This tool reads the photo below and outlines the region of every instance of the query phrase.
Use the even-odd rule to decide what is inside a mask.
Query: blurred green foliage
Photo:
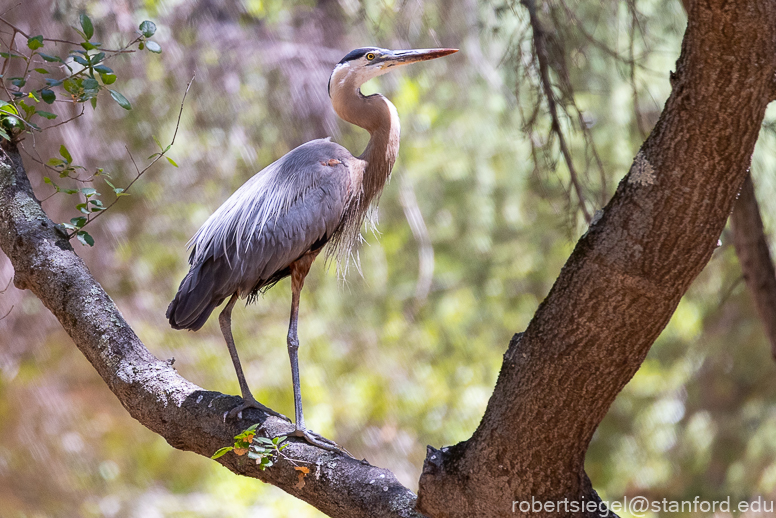
[[[205,388],[236,394],[239,386],[216,322],[195,334],[170,331],[163,312],[187,269],[185,243],[213,210],[255,172],[308,139],[331,136],[358,155],[366,144],[367,133],[335,119],[325,85],[333,65],[352,48],[369,44],[395,48],[461,47],[458,55],[382,77],[364,88],[365,94],[380,90],[395,103],[402,121],[402,146],[393,179],[380,200],[378,236],[368,234],[360,252],[361,270],[342,280],[320,260],[311,273],[302,296],[299,333],[303,392],[308,426],[375,464],[391,468],[404,483],[415,488],[427,445],[446,446],[470,437],[484,411],[510,337],[525,328],[586,226],[570,188],[568,168],[560,161],[530,60],[531,40],[522,6],[508,2],[366,0],[275,1],[257,0],[107,2],[31,0],[4,16],[36,33],[63,34],[87,11],[100,41],[114,46],[127,42],[142,20],[153,19],[162,54],[118,56],[111,65],[134,109],[126,111],[114,104],[24,144],[31,156],[56,157],[61,144],[87,169],[103,167],[117,185],[126,185],[136,174],[123,146],[142,157],[157,150],[151,135],[170,140],[187,80],[196,72],[174,148],[178,170],[162,162],[133,186],[133,192],[90,228],[98,246],[77,248],[139,335],[157,357],[171,358],[182,375]],[[0,315],[15,305],[0,329],[0,509],[14,510],[10,516],[163,516],[168,517],[319,516],[313,508],[255,480],[239,479],[210,460],[175,450],[130,418],[42,305],[31,294],[10,290],[0,297]],[[640,495],[658,499],[776,497],[776,420],[774,366],[727,234],[722,244],[595,435],[587,459],[588,475],[605,500]],[[613,192],[670,94],[669,73],[677,59],[686,19],[678,0],[563,2],[540,3],[541,18],[554,33],[553,53],[564,58],[568,77],[552,76],[560,90],[567,81],[590,137],[586,139],[572,105],[564,105],[562,124],[571,146],[588,208],[599,209]],[[258,400],[288,415],[293,405],[285,338],[290,300],[289,282],[283,281],[253,306],[234,310],[234,336],[251,386]],[[774,133],[766,126],[752,166],[768,229],[775,229]],[[53,192],[42,168],[25,155],[29,173],[41,199]],[[53,197],[43,205],[53,219],[62,221],[73,208]],[[0,282],[12,275],[9,265],[0,261]],[[62,117],[71,107],[55,104]]]

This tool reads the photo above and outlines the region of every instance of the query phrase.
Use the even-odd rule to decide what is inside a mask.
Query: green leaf
[[[87,67],[89,64],[86,59],[85,60],[82,56],[74,55],[76,56],[72,56],[73,60],[77,63],[85,67]]]
[[[75,95],[80,91],[80,87],[77,79],[68,79],[64,80],[63,85],[64,89],[68,92]]]
[[[20,119],[14,116],[5,116],[7,117],[3,117],[2,121],[6,126],[11,128],[15,127],[19,128],[23,127],[23,124]]]
[[[102,43],[85,41],[80,44],[85,50],[92,50],[97,48],[101,46],[101,44]]]
[[[155,135],[152,135],[152,139],[153,139],[160,149],[160,150],[164,151],[164,148],[158,139]]]
[[[94,30],[92,22],[89,17],[85,14],[81,14],[79,18],[81,26],[83,30],[84,36],[85,34],[87,40],[91,39],[94,33]]]
[[[172,159],[169,157],[165,157],[170,164],[177,168],[178,167],[179,167],[177,163]]]
[[[0,57],[7,58],[5,59],[12,58],[22,58],[26,61],[25,57],[18,54],[12,53],[14,52],[7,53],[9,52],[0,52]]]
[[[59,86],[59,85],[63,83],[63,80],[58,79],[46,78],[45,80],[47,85],[51,87]]]
[[[140,24],[139,29],[143,36],[147,38],[151,38],[155,33],[157,28],[154,22],[146,20]]]
[[[96,95],[99,91],[100,86],[96,79],[91,78],[87,78],[83,80],[82,84],[85,94],[90,95]]]
[[[129,101],[120,93],[114,90],[109,90],[112,98],[123,108],[127,110],[131,110],[131,105]]]
[[[51,73],[47,70],[43,68],[34,68],[33,70],[41,74],[48,74]]]
[[[70,224],[74,225],[75,227],[79,228],[83,227],[86,223],[87,222],[87,218],[83,216],[79,217],[75,217],[70,220]]]
[[[48,55],[43,53],[39,53],[38,55],[48,62],[62,62],[61,58],[57,56]]]
[[[43,36],[42,35],[38,35],[30,38],[28,38],[27,45],[29,49],[35,50],[44,46],[43,40]]]
[[[0,129],[0,138],[4,139],[5,140],[11,140],[10,137],[6,131],[1,128]]]
[[[96,110],[97,101],[97,97],[93,97],[90,99],[90,103],[94,111],[95,108]]]
[[[53,120],[53,119],[57,118],[57,115],[49,112],[40,110],[36,110],[36,114],[45,118],[49,120]]]
[[[102,74],[113,74],[114,72],[112,69],[102,64],[98,64],[93,67],[95,71],[96,71]]]
[[[117,77],[115,74],[109,73],[101,73],[99,74],[101,79],[105,85],[109,85],[115,83]]]
[[[60,147],[59,151],[61,156],[65,159],[66,163],[72,163],[72,157],[70,153],[64,144],[63,143]]]
[[[84,245],[93,246],[94,244],[94,240],[92,236],[85,231],[78,231],[77,233],[77,237],[80,242]]]
[[[146,48],[151,52],[159,54],[163,51],[161,47],[157,42],[153,41],[146,41],[145,44]]]
[[[5,112],[6,113],[14,114],[15,115],[19,113],[15,106],[12,104],[4,101],[3,100],[1,105],[0,103],[0,110]]]
[[[102,61],[105,57],[105,53],[104,52],[100,52],[90,57],[89,60],[92,65],[95,65]]]
[[[54,167],[60,166],[66,163],[66,162],[58,158],[51,158],[47,161],[47,165]]]
[[[23,127],[23,124],[20,119],[14,116],[6,115],[0,119],[4,123],[6,127],[12,128],[17,127]]]
[[[27,118],[31,117],[35,112],[35,108],[36,107],[27,105],[23,100],[19,101],[19,105],[24,111]]]
[[[48,104],[52,104],[55,100],[56,99],[56,95],[52,90],[45,88],[43,89],[42,89],[40,93],[43,100],[45,102]]]
[[[41,99],[38,95],[36,91],[31,91],[28,93],[28,97],[34,99],[36,102],[40,102]]]
[[[19,87],[19,88],[23,87],[26,83],[26,79],[19,77],[15,77],[17,78],[11,78],[11,83],[15,86]]]
[[[228,447],[223,447],[217,450],[211,457],[211,459],[217,459],[222,456],[228,452],[233,450],[235,448],[231,446],[226,446]]]
[[[95,188],[82,188],[81,191],[87,198],[92,196],[96,194],[98,194]]]

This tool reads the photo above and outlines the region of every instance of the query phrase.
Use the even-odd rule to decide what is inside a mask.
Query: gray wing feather
[[[312,141],[295,149],[251,178],[217,209],[188,243],[192,250],[189,260],[191,266],[166,314],[174,328],[197,329],[203,325],[212,310],[231,294],[238,293],[245,297],[269,282],[315,245],[325,243],[338,228],[346,208],[350,178],[346,164],[353,158],[345,148],[327,140]],[[332,166],[323,165],[333,158],[343,163]]]

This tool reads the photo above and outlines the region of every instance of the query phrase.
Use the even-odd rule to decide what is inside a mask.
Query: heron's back
[[[337,230],[347,206],[351,181],[349,171],[357,160],[343,147],[326,139],[310,141],[296,148],[252,177],[215,211],[189,242],[192,251],[189,258],[190,268],[166,314],[173,328],[197,330],[202,327],[214,309],[235,292],[243,298],[271,286],[289,274],[289,265],[307,252],[323,247]]]

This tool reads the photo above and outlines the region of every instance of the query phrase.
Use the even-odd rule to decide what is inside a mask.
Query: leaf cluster
[[[229,452],[232,451],[239,456],[245,455],[254,460],[261,470],[263,470],[274,465],[281,453],[288,445],[286,436],[273,437],[272,439],[264,437],[256,437],[256,429],[261,425],[257,423],[235,436],[235,441],[233,446],[228,446],[218,449],[210,458],[217,459]]]
[[[131,42],[119,49],[104,49],[102,42],[94,41],[95,27],[88,15],[82,13],[79,17],[80,27],[72,27],[82,41],[70,42],[73,46],[65,56],[43,52],[47,41],[62,41],[46,38],[42,35],[30,36],[13,26],[14,32],[6,52],[0,52],[0,57],[4,58],[0,80],[8,99],[0,102],[0,139],[10,140],[26,131],[43,131],[38,118],[53,120],[59,116],[55,113],[37,108],[41,104],[52,105],[59,100],[76,104],[90,103],[95,110],[100,93],[107,90],[113,100],[126,110],[131,110],[131,102],[121,93],[111,87],[117,80],[117,74],[104,63],[116,55],[132,52],[135,44],[139,50],[146,49],[153,53],[161,53],[161,45],[149,39],[156,33],[156,26],[151,20],[140,23],[138,34]],[[8,66],[12,60],[21,60],[24,64],[22,74],[6,77],[5,72],[13,67]],[[16,47],[15,39],[17,32],[27,38],[25,51]]]
[[[156,23],[146,20],[141,23],[133,40],[119,49],[105,49],[102,43],[93,40],[96,28],[90,17],[83,12],[79,17],[79,27],[71,27],[80,37],[81,41],[68,41],[49,39],[42,35],[30,36],[0,17],[0,21],[14,29],[6,52],[0,52],[0,57],[4,58],[0,82],[8,100],[0,100],[0,140],[19,141],[25,133],[40,132],[49,128],[41,128],[36,117],[48,120],[56,119],[58,114],[37,108],[43,105],[53,105],[57,101],[82,106],[80,114],[56,125],[64,124],[83,115],[83,105],[88,102],[95,110],[100,93],[107,90],[111,98],[124,109],[131,110],[133,106],[124,95],[112,87],[117,80],[117,74],[104,63],[116,55],[133,52],[133,46],[157,54],[161,53],[161,46],[151,39],[157,31]],[[82,214],[61,225],[71,232],[70,237],[77,237],[82,244],[93,246],[94,240],[83,228],[98,214],[108,209],[115,201],[106,207],[100,199],[100,193],[91,185],[74,188],[62,187],[47,176],[43,181],[55,189],[54,194],[78,194],[80,199],[74,208]],[[116,187],[100,167],[88,179],[79,178],[76,172],[85,168],[74,164],[72,156],[65,145],[60,145],[60,156],[39,163],[58,174],[59,178],[67,178],[81,184],[91,184],[96,177],[101,176],[117,198],[128,195],[127,188]],[[63,42],[74,45],[65,56],[43,53],[47,42]],[[177,168],[175,161],[165,155],[172,145],[165,147],[154,137],[161,151],[152,155],[153,163],[163,156]],[[22,75],[4,77],[6,70],[13,69],[13,60],[24,62]],[[17,49],[15,41],[17,33],[25,37],[27,50]]]

